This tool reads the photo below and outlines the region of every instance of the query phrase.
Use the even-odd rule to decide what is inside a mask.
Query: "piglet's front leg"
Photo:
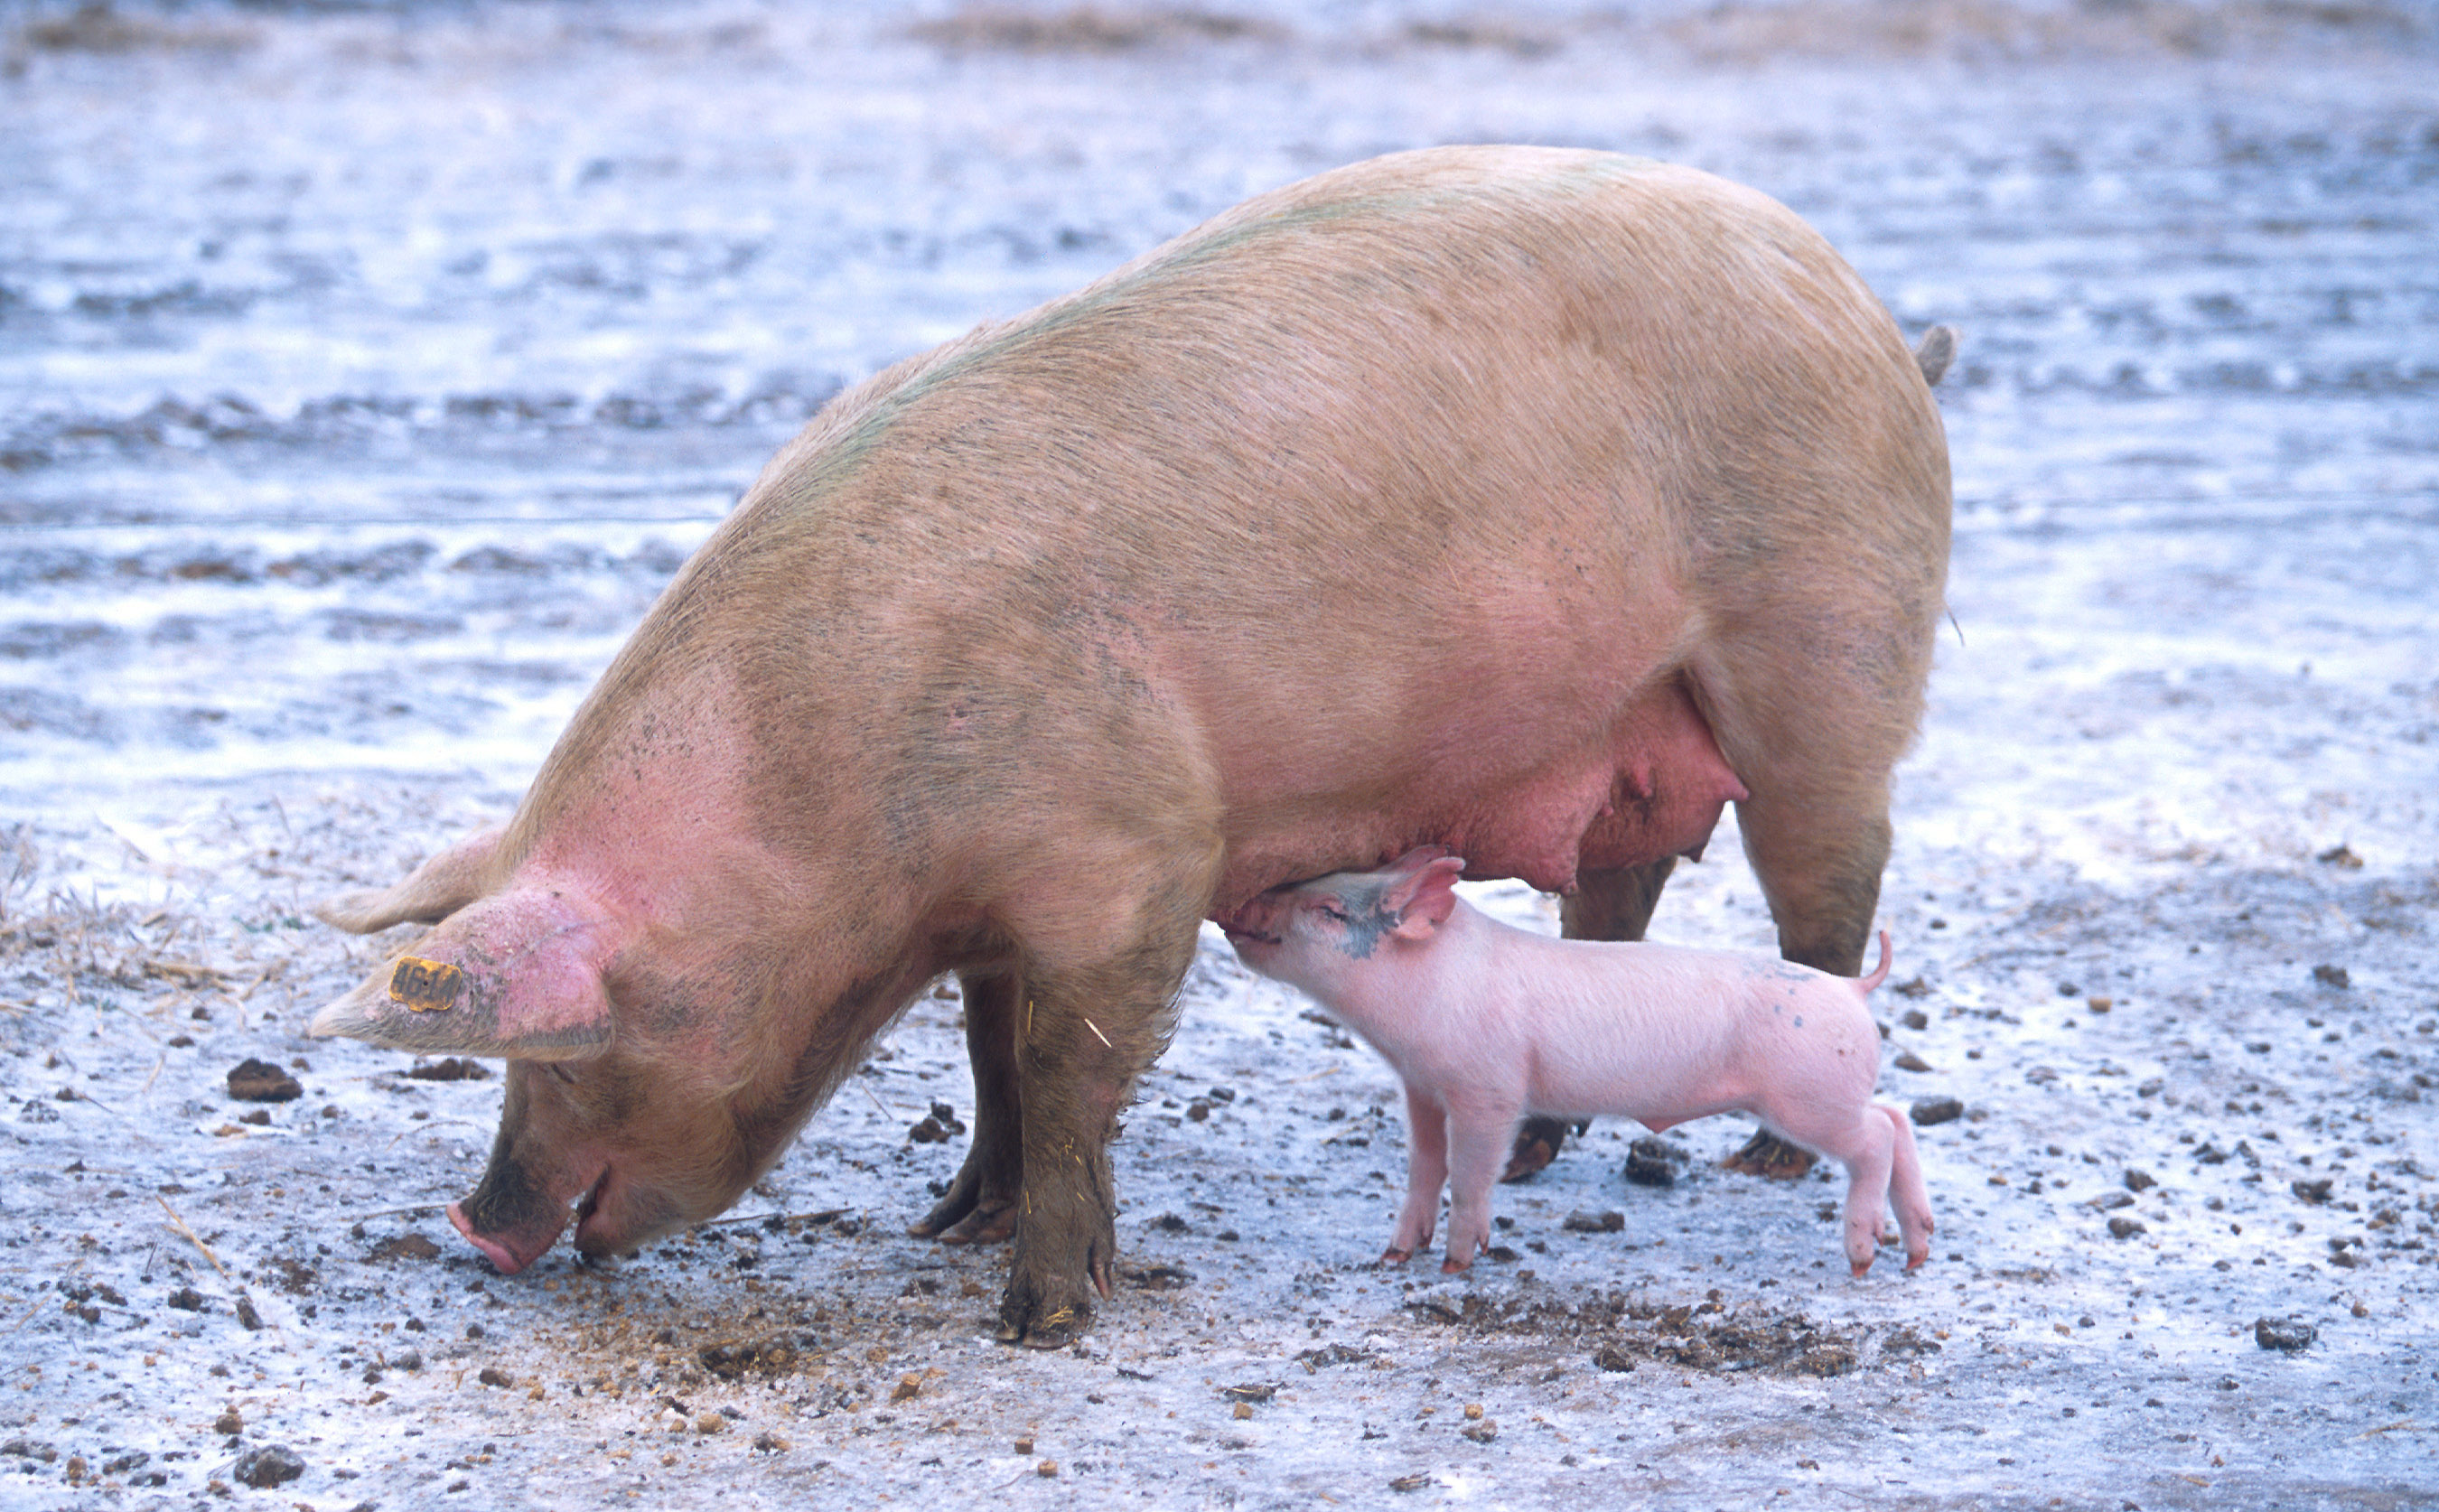
[[[1491,1110],[1451,1102],[1449,1109],[1449,1177],[1451,1207],[1444,1274],[1467,1271],[1476,1255],[1489,1247],[1491,1194],[1521,1121],[1522,1109]]]
[[[1435,1227],[1442,1190],[1448,1179],[1448,1121],[1446,1110],[1430,1094],[1409,1084],[1405,1093],[1410,1136],[1407,1195],[1390,1245],[1380,1257],[1384,1263],[1402,1263],[1428,1246]]]

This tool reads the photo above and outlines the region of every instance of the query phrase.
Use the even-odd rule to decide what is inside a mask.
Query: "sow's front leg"
[[[1014,1017],[1014,1048],[1022,1112],[1022,1187],[1016,1210],[1014,1253],[1001,1311],[1000,1339],[1040,1349],[1063,1347],[1082,1333],[1094,1312],[1093,1290],[1105,1300],[1112,1292],[1115,1201],[1108,1147],[1136,1078],[1157,1055],[1173,1022],[1170,1003],[1193,951],[1190,932],[1183,947],[1145,952],[1129,960],[1080,972],[1033,969]]]
[[[1014,1229],[1023,1176],[1023,1115],[1015,1033],[1025,1000],[1024,977],[1014,972],[961,976],[962,998],[976,1108],[973,1134],[966,1160],[945,1197],[908,1232],[915,1237],[935,1237],[947,1244],[990,1243],[1008,1238]]]

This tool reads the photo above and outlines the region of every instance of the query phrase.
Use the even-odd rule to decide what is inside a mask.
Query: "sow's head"
[[[777,1154],[795,1120],[756,1113],[759,1101],[722,1080],[719,1048],[702,1043],[700,1005],[719,995],[717,986],[654,969],[641,946],[645,933],[574,889],[519,877],[486,897],[467,898],[486,868],[467,865],[463,851],[497,844],[489,834],[431,863],[394,890],[339,898],[318,911],[327,921],[361,934],[408,920],[439,921],[430,933],[314,1017],[310,1031],[424,1054],[507,1058],[504,1113],[487,1170],[473,1192],[449,1208],[450,1220],[505,1273],[524,1270],[551,1246],[574,1214],[576,1246],[589,1257],[616,1253],[726,1208]]]

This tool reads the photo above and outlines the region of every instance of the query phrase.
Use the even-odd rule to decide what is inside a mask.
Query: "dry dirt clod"
[[[270,1488],[296,1479],[303,1474],[305,1467],[301,1459],[285,1446],[270,1445],[248,1450],[238,1459],[233,1473],[241,1484],[257,1488]]]
[[[212,1426],[215,1432],[224,1435],[235,1435],[243,1432],[244,1420],[240,1413],[233,1406],[223,1412],[214,1421]]]
[[[293,1100],[302,1095],[303,1089],[294,1076],[276,1066],[257,1058],[248,1058],[231,1070],[226,1078],[229,1094],[239,1100],[259,1102],[276,1102]]]
[[[1918,1099],[1911,1107],[1910,1115],[1913,1123],[1919,1127],[1931,1127],[1955,1121],[1963,1115],[1964,1107],[1960,1099],[1951,1095]]]
[[[436,1258],[441,1253],[438,1244],[420,1234],[409,1233],[390,1238],[375,1248],[367,1257],[368,1261],[383,1261],[398,1259],[427,1261]]]
[[[1893,1063],[1897,1069],[1913,1073],[1926,1073],[1935,1070],[1932,1065],[1911,1051],[1903,1051],[1894,1058]]]
[[[1596,1213],[1590,1210],[1576,1210],[1562,1222],[1562,1229],[1567,1232],[1589,1233],[1614,1233],[1623,1231],[1625,1216],[1620,1212],[1611,1209]]]
[[[2138,1219],[2123,1216],[2110,1218],[2108,1224],[2109,1231],[2113,1238],[2124,1239],[2147,1232],[2146,1226]]]
[[[424,1081],[442,1082],[489,1079],[490,1073],[478,1062],[465,1058],[450,1057],[436,1062],[418,1062],[402,1074],[408,1078]]]
[[[1637,1138],[1629,1145],[1623,1175],[1633,1184],[1663,1188],[1674,1185],[1680,1169],[1687,1164],[1690,1155],[1682,1146],[1647,1134]]]
[[[2286,1353],[2297,1353],[2308,1347],[2316,1339],[2317,1331],[2314,1325],[2298,1319],[2271,1319],[2266,1316],[2256,1319],[2252,1327],[2257,1347]]]
[[[1059,1474],[1059,1467],[1056,1461],[1044,1459],[1036,1466],[1036,1474],[1044,1479],[1055,1479]]]

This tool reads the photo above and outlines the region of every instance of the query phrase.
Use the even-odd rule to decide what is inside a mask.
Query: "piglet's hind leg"
[[[1844,1164],[1850,1176],[1843,1213],[1844,1250],[1856,1278],[1865,1274],[1874,1261],[1887,1205],[1896,1135],[1878,1107],[1867,1105],[1860,1113],[1852,1133],[1835,1142],[1818,1141],[1825,1151]]]
[[[1883,1116],[1893,1130],[1889,1199],[1903,1236],[1907,1271],[1913,1271],[1927,1260],[1934,1226],[1915,1143],[1908,1117],[1904,1111],[1882,1104],[1875,1104],[1872,1111]]]

